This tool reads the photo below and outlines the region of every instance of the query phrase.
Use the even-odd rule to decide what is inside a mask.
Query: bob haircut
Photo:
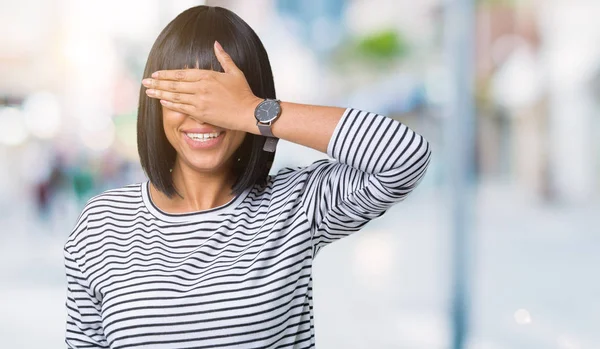
[[[244,74],[253,93],[260,98],[276,98],[273,76],[267,53],[260,39],[250,26],[234,13],[221,7],[197,6],[183,12],[167,25],[159,35],[151,49],[143,74],[144,78],[149,78],[153,72],[160,70],[195,68],[224,72],[215,55],[213,46],[216,39],[221,44]],[[170,172],[175,162],[177,154],[164,133],[161,104],[159,100],[147,97],[143,85],[140,91],[137,125],[137,144],[142,168],[154,186],[169,197],[179,194],[174,186]],[[237,196],[245,189],[256,184],[265,186],[275,153],[262,150],[267,137],[247,133],[242,144],[232,156],[241,161],[234,161],[232,169],[237,179],[232,188],[232,193]]]

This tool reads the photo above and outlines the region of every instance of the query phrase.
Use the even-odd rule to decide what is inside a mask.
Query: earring
[[[237,158],[237,161],[240,162],[241,160],[241,158]]]
[[[171,174],[173,170],[172,168],[168,171],[170,171]]]

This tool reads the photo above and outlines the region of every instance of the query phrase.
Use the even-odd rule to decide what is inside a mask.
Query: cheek
[[[182,123],[185,119],[185,115],[181,113],[170,110],[163,108],[162,111],[163,129],[168,138],[176,133],[178,128]]]
[[[247,134],[244,132],[237,132],[232,142],[233,143],[233,147],[236,151],[238,148],[243,142]]]

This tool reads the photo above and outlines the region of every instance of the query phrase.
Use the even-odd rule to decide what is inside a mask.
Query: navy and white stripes
[[[267,186],[249,188],[225,205],[209,210],[187,214],[167,214],[154,205],[149,194],[147,182],[105,192],[89,200],[65,245],[65,263],[68,283],[66,344],[70,348],[294,348],[314,348],[314,334],[311,268],[316,253],[329,243],[358,230],[409,194],[423,176],[430,159],[429,145],[423,138],[399,122],[382,116],[348,108],[335,130],[326,152],[335,160],[320,160],[307,167],[285,168],[269,178]]]

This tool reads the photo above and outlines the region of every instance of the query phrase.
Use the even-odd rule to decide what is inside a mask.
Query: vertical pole
[[[475,40],[474,33],[474,0],[447,0],[445,10],[445,50],[449,73],[450,96],[446,121],[447,152],[450,191],[452,258],[452,307],[451,311],[452,335],[452,349],[465,349],[469,326],[470,300],[470,276],[473,252],[473,234],[471,221],[472,199],[471,183],[473,178],[474,148],[474,101],[473,97]]]

